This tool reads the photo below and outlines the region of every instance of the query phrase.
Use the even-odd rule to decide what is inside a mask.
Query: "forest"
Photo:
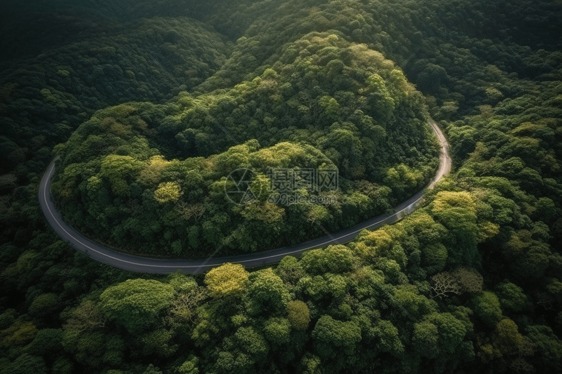
[[[244,81],[231,90],[193,97],[183,92],[170,104],[158,106],[147,103],[117,106],[97,112],[91,119],[80,126],[67,142],[56,147],[62,160],[52,192],[70,223],[88,233],[107,233],[103,240],[131,250],[160,255],[172,252],[176,255],[205,256],[226,242],[224,253],[256,251],[289,244],[297,244],[314,235],[322,236],[319,221],[330,232],[383,212],[420,189],[429,181],[437,166],[435,141],[424,119],[424,97],[408,84],[402,72],[380,54],[365,47],[344,42],[335,34],[310,34],[285,47],[279,62],[251,81]],[[268,202],[272,181],[267,175],[269,169],[337,169],[340,174],[336,205],[297,205],[279,206]],[[231,171],[249,167],[264,186],[258,200],[242,207],[230,203],[221,186]],[[305,190],[294,194],[311,193]]]
[[[15,3],[0,15],[2,26],[0,74],[0,374],[87,373],[117,374],[194,373],[561,373],[562,367],[562,3],[558,1],[376,0],[288,0],[281,2],[249,0],[73,1]],[[179,272],[163,275],[132,273],[101,264],[74,250],[48,227],[37,200],[39,181],[52,158],[59,157],[51,192],[66,222],[90,237],[125,252],[176,258],[206,257],[220,246],[221,255],[256,252],[313,239],[388,211],[427,185],[438,167],[438,144],[426,121],[433,117],[449,138],[454,171],[425,194],[425,205],[398,223],[360,233],[354,241],[283,258],[277,265],[250,269],[231,262],[192,277]],[[274,205],[267,201],[270,168],[336,168],[340,175],[335,205]],[[245,206],[230,204],[223,191],[230,171],[250,167],[267,193]]]

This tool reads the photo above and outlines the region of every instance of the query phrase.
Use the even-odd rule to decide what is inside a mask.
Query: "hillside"
[[[383,212],[422,188],[432,176],[437,165],[435,143],[425,119],[424,99],[406,80],[401,71],[379,53],[368,49],[365,45],[349,43],[334,34],[313,33],[287,45],[278,62],[251,81],[244,81],[232,88],[195,96],[185,92],[169,104],[161,106],[139,103],[98,112],[92,119],[82,125],[66,144],[58,147],[62,160],[52,191],[69,223],[98,238],[129,250],[159,255],[206,256],[221,246],[223,254],[258,251],[302,242],[324,234],[323,230],[336,231]],[[272,191],[274,179],[268,172],[295,168],[310,170],[330,169],[339,171],[339,188],[330,195],[337,200],[334,204],[271,204],[268,199],[276,191]],[[247,167],[264,186],[256,200],[248,204],[233,204],[219,186],[233,171]],[[164,189],[177,188],[177,195],[158,199]],[[292,196],[321,192],[309,190],[290,192]]]
[[[558,373],[562,371],[562,24],[560,1],[515,0],[509,3],[479,0],[265,1],[55,1],[46,2],[33,1],[4,12],[1,45],[7,52],[0,61],[0,239],[0,373],[323,373]],[[399,223],[359,234],[355,241],[284,258],[278,265],[255,269],[229,263],[193,277],[178,272],[167,276],[126,272],[96,262],[69,247],[48,228],[37,203],[39,178],[56,153],[61,156],[52,191],[66,220],[91,237],[129,252],[180,257],[256,252],[324,235],[388,210],[422,188],[435,172],[438,148],[426,122],[429,114],[446,133],[454,159],[454,172],[425,194],[425,205]],[[337,205],[279,205],[268,202],[269,168],[338,169],[340,177]],[[253,180],[261,191],[250,204],[237,205],[226,198],[232,169],[255,168]]]

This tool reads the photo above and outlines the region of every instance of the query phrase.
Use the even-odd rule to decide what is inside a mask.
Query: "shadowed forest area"
[[[0,374],[87,373],[202,373],[562,373],[562,1],[515,0],[508,3],[479,0],[254,1],[250,0],[54,1],[10,2],[0,13],[0,268]],[[177,272],[166,276],[128,272],[100,264],[73,250],[47,226],[37,199],[39,181],[54,155],[60,156],[52,186],[53,197],[66,222],[93,239],[130,252],[155,256],[190,258],[256,252],[314,239],[386,212],[423,188],[437,171],[439,145],[426,121],[434,118],[449,138],[454,171],[426,194],[426,205],[397,224],[362,233],[351,243],[308,251],[298,258],[287,255],[278,265],[256,270],[229,263],[193,277]],[[279,205],[269,203],[270,168],[339,170],[339,190],[313,194],[336,196],[337,204]],[[224,195],[230,171],[251,167],[262,192],[250,205],[234,205]]]

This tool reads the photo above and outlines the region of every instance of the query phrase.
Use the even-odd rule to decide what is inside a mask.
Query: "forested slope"
[[[504,5],[488,1],[333,1],[328,3],[312,0],[304,2],[210,1],[205,6],[174,1],[136,2],[132,16],[190,16],[215,28],[233,43],[232,49],[215,49],[226,59],[205,82],[179,95],[175,85],[152,103],[140,103],[147,98],[130,96],[135,102],[103,110],[70,120],[64,130],[41,150],[30,139],[75,114],[69,111],[34,125],[12,126],[20,131],[4,137],[27,151],[1,146],[13,159],[2,172],[0,216],[2,224],[0,318],[0,373],[337,373],[558,373],[562,371],[562,213],[561,209],[562,111],[561,5],[557,2],[517,0]],[[139,165],[139,175],[126,176],[129,187],[151,163],[156,173],[144,173],[150,191],[160,185],[159,165],[169,162],[180,170],[189,159],[193,170],[206,162],[200,178],[220,181],[220,160],[242,164],[293,135],[287,148],[299,154],[299,139],[308,141],[307,160],[338,162],[329,149],[334,140],[323,143],[308,126],[252,132],[249,121],[228,120],[230,100],[259,99],[272,121],[278,120],[277,105],[286,108],[293,94],[280,91],[285,82],[294,85],[307,80],[283,74],[284,54],[301,53],[297,42],[313,35],[324,38],[333,33],[339,43],[362,44],[395,63],[424,96],[429,111],[447,132],[455,159],[456,171],[426,196],[428,205],[398,224],[362,234],[352,244],[307,252],[301,259],[287,257],[276,267],[256,270],[228,264],[192,279],[178,273],[167,277],[133,274],[103,266],[72,250],[46,228],[36,200],[38,175],[48,164],[54,142],[66,142],[73,128],[79,128],[65,145],[56,148],[65,154],[69,179],[60,179],[57,189],[82,185],[80,192],[69,188],[69,196],[88,197],[85,181],[103,172],[102,161],[93,155],[131,157],[125,165]],[[3,93],[2,110],[40,119],[45,101],[37,101],[26,110],[16,110]],[[203,137],[187,136],[184,118],[217,139],[217,148],[205,150]],[[107,13],[121,20],[129,2],[107,2]],[[236,145],[207,119],[209,112],[236,137]],[[83,140],[93,135],[112,148],[108,150]],[[50,83],[48,79],[38,78],[32,98]],[[367,87],[367,80],[359,80],[354,94]],[[410,118],[417,118],[424,105],[417,104]],[[252,119],[258,110],[250,106],[245,114]],[[325,94],[340,102],[340,97],[328,89]],[[338,116],[343,114],[352,103],[340,106]],[[85,162],[72,173],[69,165]],[[100,92],[99,103],[111,104]],[[160,76],[149,73],[146,78],[152,82]],[[173,252],[163,244],[158,250]],[[386,139],[393,139],[388,127]]]
[[[58,147],[62,161],[53,186],[53,193],[69,223],[94,237],[132,251],[157,255],[205,256],[221,248],[223,254],[258,251],[293,244],[324,235],[325,229],[333,232],[384,212],[426,185],[437,167],[436,146],[425,119],[424,99],[406,80],[401,71],[381,54],[362,45],[349,43],[334,34],[312,33],[288,45],[278,62],[251,81],[243,81],[232,89],[196,96],[183,93],[169,105],[132,104],[100,112],[80,127],[67,143]],[[292,197],[324,192],[338,201],[333,204],[271,204],[268,199],[275,192],[270,169],[339,169],[339,191],[295,191]],[[262,186],[258,200],[241,207],[231,202],[221,186],[230,173],[241,168],[250,168]]]
[[[73,130],[96,110],[110,105],[132,100],[145,100],[160,102],[169,99],[182,90],[193,88],[213,73],[223,62],[228,51],[226,40],[209,27],[187,18],[157,18],[141,20],[121,26],[112,26],[103,37],[98,32],[89,37],[52,50],[46,51],[35,58],[5,62],[0,77],[0,123],[2,127],[1,148],[1,172],[6,173],[15,169],[15,176],[24,183],[29,180],[30,173],[41,173],[45,159],[43,147],[51,148],[55,144],[68,138]]]

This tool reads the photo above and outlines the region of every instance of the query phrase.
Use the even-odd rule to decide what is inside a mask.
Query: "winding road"
[[[422,204],[425,190],[431,188],[444,176],[450,172],[452,163],[448,150],[448,144],[443,134],[434,121],[430,119],[429,123],[439,139],[441,146],[439,170],[431,183],[422,190],[395,208],[395,213],[378,216],[351,227],[332,234],[291,247],[287,247],[256,253],[224,257],[212,257],[205,259],[157,259],[132,255],[113,250],[87,238],[65,223],[56,208],[50,192],[50,185],[55,165],[56,158],[50,164],[41,181],[39,192],[39,199],[41,208],[49,224],[58,235],[75,249],[86,254],[94,260],[125,270],[148,273],[170,273],[179,270],[192,274],[203,272],[227,262],[238,263],[248,267],[254,267],[272,264],[280,261],[284,256],[300,254],[304,251],[333,244],[342,244],[352,241],[363,229],[375,229],[398,221],[413,211]]]

